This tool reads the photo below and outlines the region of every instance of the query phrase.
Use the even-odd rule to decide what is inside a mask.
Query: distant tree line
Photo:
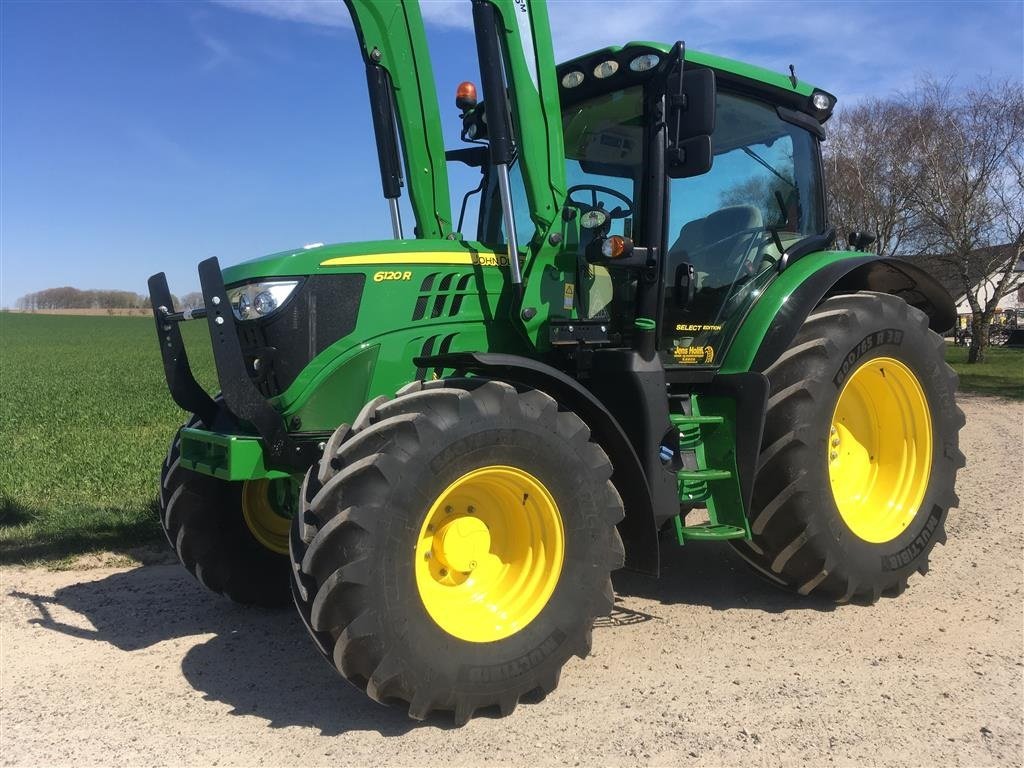
[[[78,309],[102,310],[107,309],[150,309],[149,296],[121,290],[78,289],[69,286],[47,289],[27,294],[16,301],[16,308],[23,311],[32,311]],[[191,292],[179,297],[171,295],[177,309],[187,307],[195,308],[203,305],[202,293]]]
[[[17,300],[16,305],[18,309],[26,311],[64,309],[129,309],[150,307],[148,297],[134,292],[121,290],[99,290],[95,289],[83,290],[68,286],[46,289],[23,296]]]
[[[830,217],[843,243],[855,230],[875,238],[869,250],[916,261],[946,284],[956,297],[965,297],[972,311],[970,362],[982,362],[988,342],[990,326],[1000,299],[1024,281],[1019,265],[1024,257],[1024,89],[1020,82],[983,79],[964,91],[954,91],[950,83],[924,78],[913,92],[863,101],[840,112],[827,124],[828,138],[823,147],[829,194]]]

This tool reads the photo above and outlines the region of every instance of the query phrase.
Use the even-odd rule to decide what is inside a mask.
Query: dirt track
[[[559,689],[541,704],[523,705],[508,719],[478,719],[456,731],[443,718],[417,724],[396,711],[379,707],[337,678],[318,656],[293,614],[244,610],[210,597],[177,566],[61,572],[3,569],[0,759],[5,764],[409,765],[413,764],[908,765],[1020,765],[1024,760],[1024,598],[1022,450],[1023,403],[963,397],[968,423],[961,443],[969,460],[958,485],[962,507],[949,515],[949,546],[937,548],[928,578],[915,577],[906,595],[870,608],[838,608],[776,592],[715,546],[664,547],[667,574],[659,583],[623,573],[617,580],[617,611],[595,631],[595,656],[568,664]]]

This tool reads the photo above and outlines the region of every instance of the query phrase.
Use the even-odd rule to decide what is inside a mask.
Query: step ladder
[[[729,469],[708,467],[706,443],[709,434],[714,430],[728,431],[724,416],[714,415],[699,415],[695,401],[691,400],[691,414],[670,414],[670,421],[679,433],[679,453],[692,452],[696,459],[697,468],[677,470],[678,491],[681,504],[705,504],[710,519],[707,523],[685,526],[682,514],[675,516],[674,522],[678,540],[681,546],[687,541],[715,541],[733,539],[750,539],[749,527],[741,503],[728,505],[734,509],[719,509],[715,502],[711,484],[722,481],[735,481],[735,460]],[[721,434],[716,437],[733,440],[728,434]]]

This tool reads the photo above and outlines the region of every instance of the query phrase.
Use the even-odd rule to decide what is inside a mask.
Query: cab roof
[[[810,102],[813,93],[825,91],[805,81],[792,78],[788,75],[743,62],[686,48],[684,59],[686,66],[713,69],[719,82],[739,90],[755,93],[775,103],[814,114],[823,122],[828,117],[816,112]],[[568,72],[577,71],[584,73],[582,87],[570,89],[560,88],[563,101],[571,102],[588,96],[597,91],[605,91],[611,88],[625,87],[647,79],[649,72],[635,73],[628,65],[635,57],[650,53],[665,57],[675,45],[645,41],[632,41],[620,46],[609,46],[574,58],[557,65],[559,83]],[[593,73],[597,64],[613,59],[619,66],[615,74],[598,81]],[[833,106],[836,98],[829,93]]]

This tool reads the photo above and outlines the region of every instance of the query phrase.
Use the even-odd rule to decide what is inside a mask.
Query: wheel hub
[[[929,407],[921,385],[909,367],[894,358],[880,357],[865,362],[851,374],[840,392],[832,419],[827,449],[829,476],[834,499],[844,521],[854,534],[867,542],[882,543],[897,538],[915,517],[922,503],[930,480],[933,438]]]
[[[488,466],[465,474],[445,488],[427,512],[416,544],[415,583],[424,608],[438,626],[455,637],[472,642],[494,642],[522,630],[543,610],[559,581],[565,550],[564,534],[560,512],[550,492],[537,478],[522,470],[506,466]]]
[[[431,552],[446,569],[470,574],[490,553],[491,537],[486,524],[476,517],[466,516],[449,521],[434,535]]]

